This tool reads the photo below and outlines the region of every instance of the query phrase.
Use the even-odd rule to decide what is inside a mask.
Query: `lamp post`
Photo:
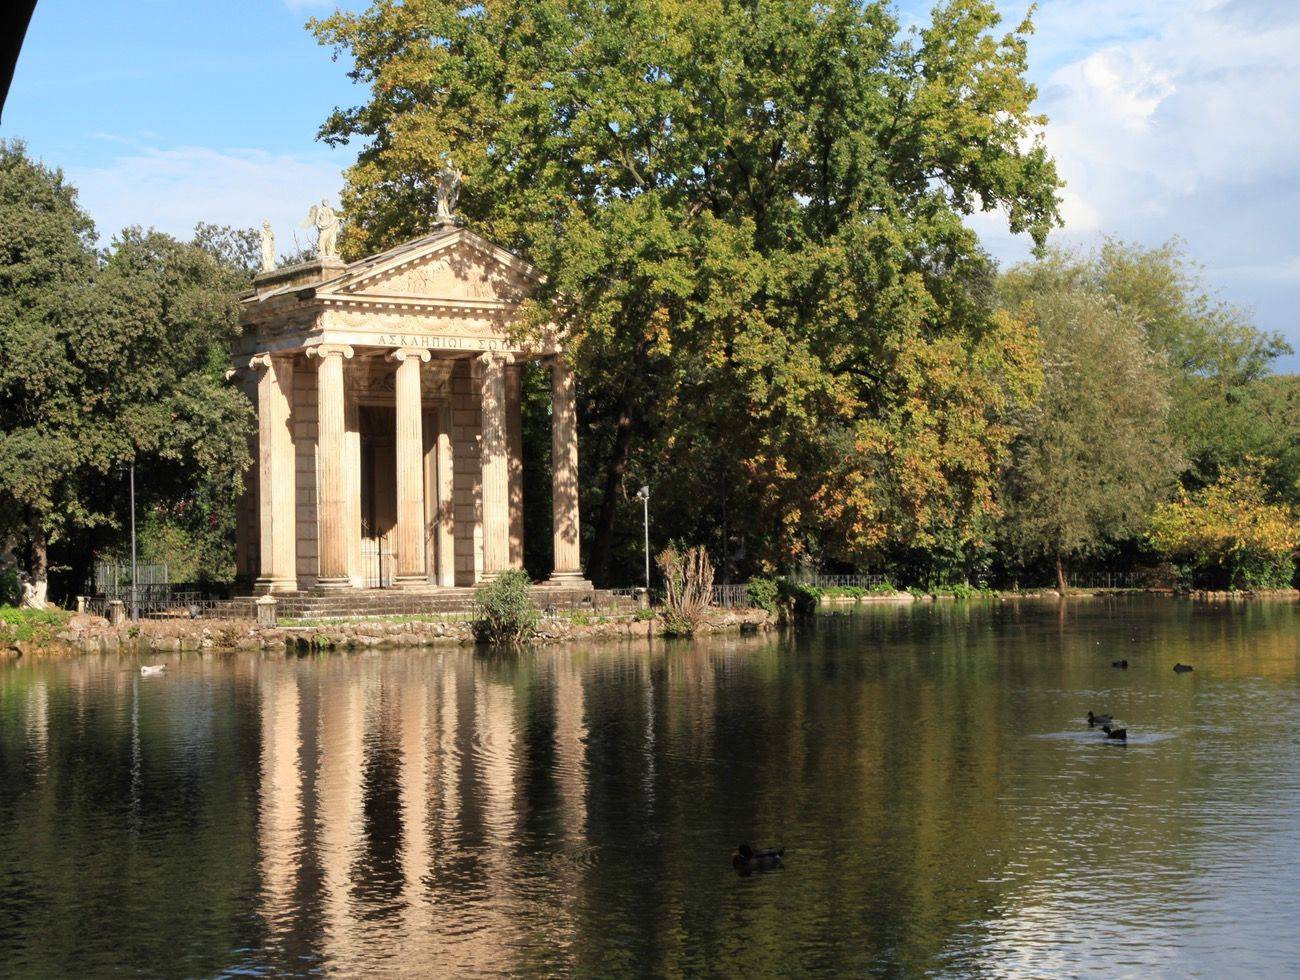
[[[131,618],[133,622],[138,621],[138,597],[137,564],[135,496],[135,469],[133,460],[130,466],[129,474],[130,478],[130,503],[131,517],[130,521],[131,533]]]
[[[643,502],[645,562],[645,584],[648,596],[650,588],[650,568],[648,503],[650,496],[650,488],[643,485],[635,496]]]

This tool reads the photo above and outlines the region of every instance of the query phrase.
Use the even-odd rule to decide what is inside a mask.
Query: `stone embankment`
[[[310,624],[260,627],[248,620],[160,620],[113,626],[100,617],[77,613],[69,619],[62,630],[48,639],[15,642],[9,645],[8,655],[73,655],[85,653],[175,653],[209,651],[263,651],[358,650],[475,644],[469,621],[406,618],[316,622]],[[532,643],[555,643],[594,640],[645,640],[660,634],[661,621],[627,616],[542,619]],[[752,633],[774,628],[775,621],[763,610],[718,611],[701,626],[699,634]]]

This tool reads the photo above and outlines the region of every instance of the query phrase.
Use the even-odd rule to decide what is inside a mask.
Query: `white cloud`
[[[1283,330],[1300,348],[1300,324],[1292,311],[1300,307],[1300,231],[1293,220],[1300,205],[1300,141],[1294,137],[1294,120],[1300,117],[1300,5],[1280,0],[1100,0],[1089,3],[1048,0],[1036,18],[1037,33],[1030,46],[1031,64],[1052,66],[1040,88],[1039,108],[1050,116],[1045,139],[1067,184],[1064,194],[1065,242],[1093,242],[1099,232],[1153,245],[1179,234],[1225,299],[1255,308],[1263,327]],[[976,223],[992,252],[1009,261],[1024,257],[1029,249],[985,220]]]
[[[270,218],[281,251],[292,251],[295,232],[305,245],[311,233],[298,230],[298,224],[311,204],[327,197],[337,205],[342,182],[341,169],[353,159],[324,149],[312,154],[275,154],[253,149],[216,149],[192,146],[164,148],[134,145],[131,151],[113,157],[108,164],[97,167],[67,168],[68,176],[80,190],[80,197],[105,242],[126,225],[140,224],[187,238],[198,221],[245,227],[259,226],[263,218]]]

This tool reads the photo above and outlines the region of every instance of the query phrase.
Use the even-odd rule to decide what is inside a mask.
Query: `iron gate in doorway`
[[[396,564],[396,553],[393,547],[394,535],[390,533],[375,533],[373,529],[363,526],[361,555],[365,589],[392,588]]]

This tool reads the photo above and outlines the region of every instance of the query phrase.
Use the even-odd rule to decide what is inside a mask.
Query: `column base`
[[[585,578],[580,570],[554,571],[550,577],[540,584],[546,587],[555,588],[590,590],[594,589],[594,584]]]
[[[289,577],[259,576],[252,583],[252,594],[258,595],[276,592],[293,592],[298,590],[298,584],[296,578]]]
[[[318,578],[315,584],[315,590],[320,591],[338,591],[349,590],[353,588],[351,580],[347,575],[341,576],[322,576]]]
[[[393,586],[398,589],[415,590],[428,590],[433,584],[425,573],[416,573],[414,574],[397,574],[393,580]]]

